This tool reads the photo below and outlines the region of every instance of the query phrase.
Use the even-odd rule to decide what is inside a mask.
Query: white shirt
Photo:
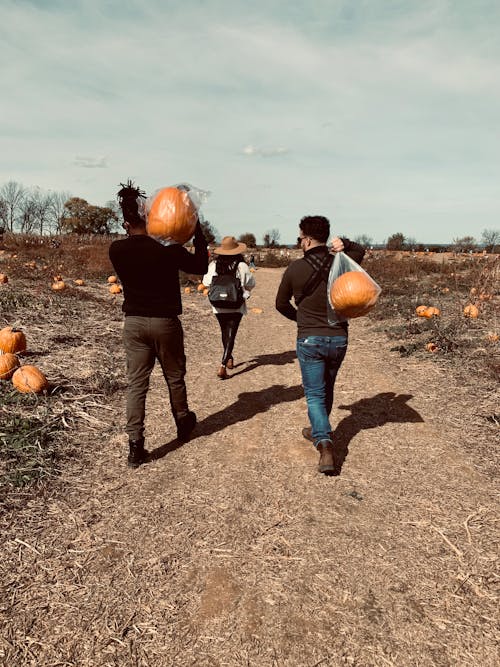
[[[212,305],[212,313],[220,313],[239,312],[243,314],[247,313],[246,305],[246,301],[250,296],[250,292],[255,285],[255,279],[253,274],[245,262],[239,262],[236,275],[239,277],[243,290],[243,295],[245,300],[241,306],[237,308],[217,308]],[[213,261],[209,264],[207,273],[203,277],[202,282],[206,287],[210,286],[213,277],[217,275],[216,270],[216,261]]]

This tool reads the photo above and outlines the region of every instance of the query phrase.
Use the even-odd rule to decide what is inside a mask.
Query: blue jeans
[[[329,417],[333,405],[334,385],[338,371],[344,359],[347,349],[347,336],[310,336],[297,339],[297,356],[300,364],[302,379],[315,447],[322,440],[331,440],[331,428]]]

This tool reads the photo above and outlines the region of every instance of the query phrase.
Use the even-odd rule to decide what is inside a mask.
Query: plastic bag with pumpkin
[[[381,292],[381,288],[361,266],[343,252],[337,252],[335,256],[330,270],[328,282],[328,320],[330,325],[353,318],[362,316],[368,313],[376,303]]]
[[[147,198],[145,205],[147,222],[146,227],[148,235],[164,245],[170,245],[174,243],[185,244],[194,234],[196,224],[198,220],[202,221],[202,215],[200,211],[201,204],[207,199],[209,192],[201,190],[187,183],[160,188]]]

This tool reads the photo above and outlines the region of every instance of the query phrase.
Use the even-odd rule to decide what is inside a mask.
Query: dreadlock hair
[[[121,208],[124,220],[129,223],[132,227],[140,227],[145,225],[145,219],[142,205],[140,210],[139,206],[141,198],[145,200],[145,192],[138,187],[136,187],[132,180],[129,179],[126,184],[120,183],[121,188],[117,194],[118,201]]]
[[[217,256],[216,263],[216,271],[217,275],[234,275],[237,269],[240,262],[245,262],[244,258],[242,254],[235,255],[221,255]]]

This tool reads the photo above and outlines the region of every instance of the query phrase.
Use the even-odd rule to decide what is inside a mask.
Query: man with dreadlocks
[[[148,236],[146,229],[145,194],[129,180],[126,184],[122,184],[117,196],[124,218],[123,226],[127,233],[127,239],[114,241],[109,248],[109,257],[123,286],[124,298],[122,309],[125,314],[123,337],[126,352],[128,381],[126,414],[127,418],[126,431],[129,437],[128,466],[136,468],[147,460],[147,453],[144,447],[144,431],[145,407],[150,375],[157,358],[168,386],[171,409],[177,428],[177,439],[182,442],[187,442],[196,423],[196,414],[189,410],[185,381],[186,364],[182,326],[178,317],[182,311],[179,278],[179,270],[194,274],[203,275],[207,270],[207,244],[198,220],[194,236],[195,253],[191,253],[180,244],[165,246]]]

